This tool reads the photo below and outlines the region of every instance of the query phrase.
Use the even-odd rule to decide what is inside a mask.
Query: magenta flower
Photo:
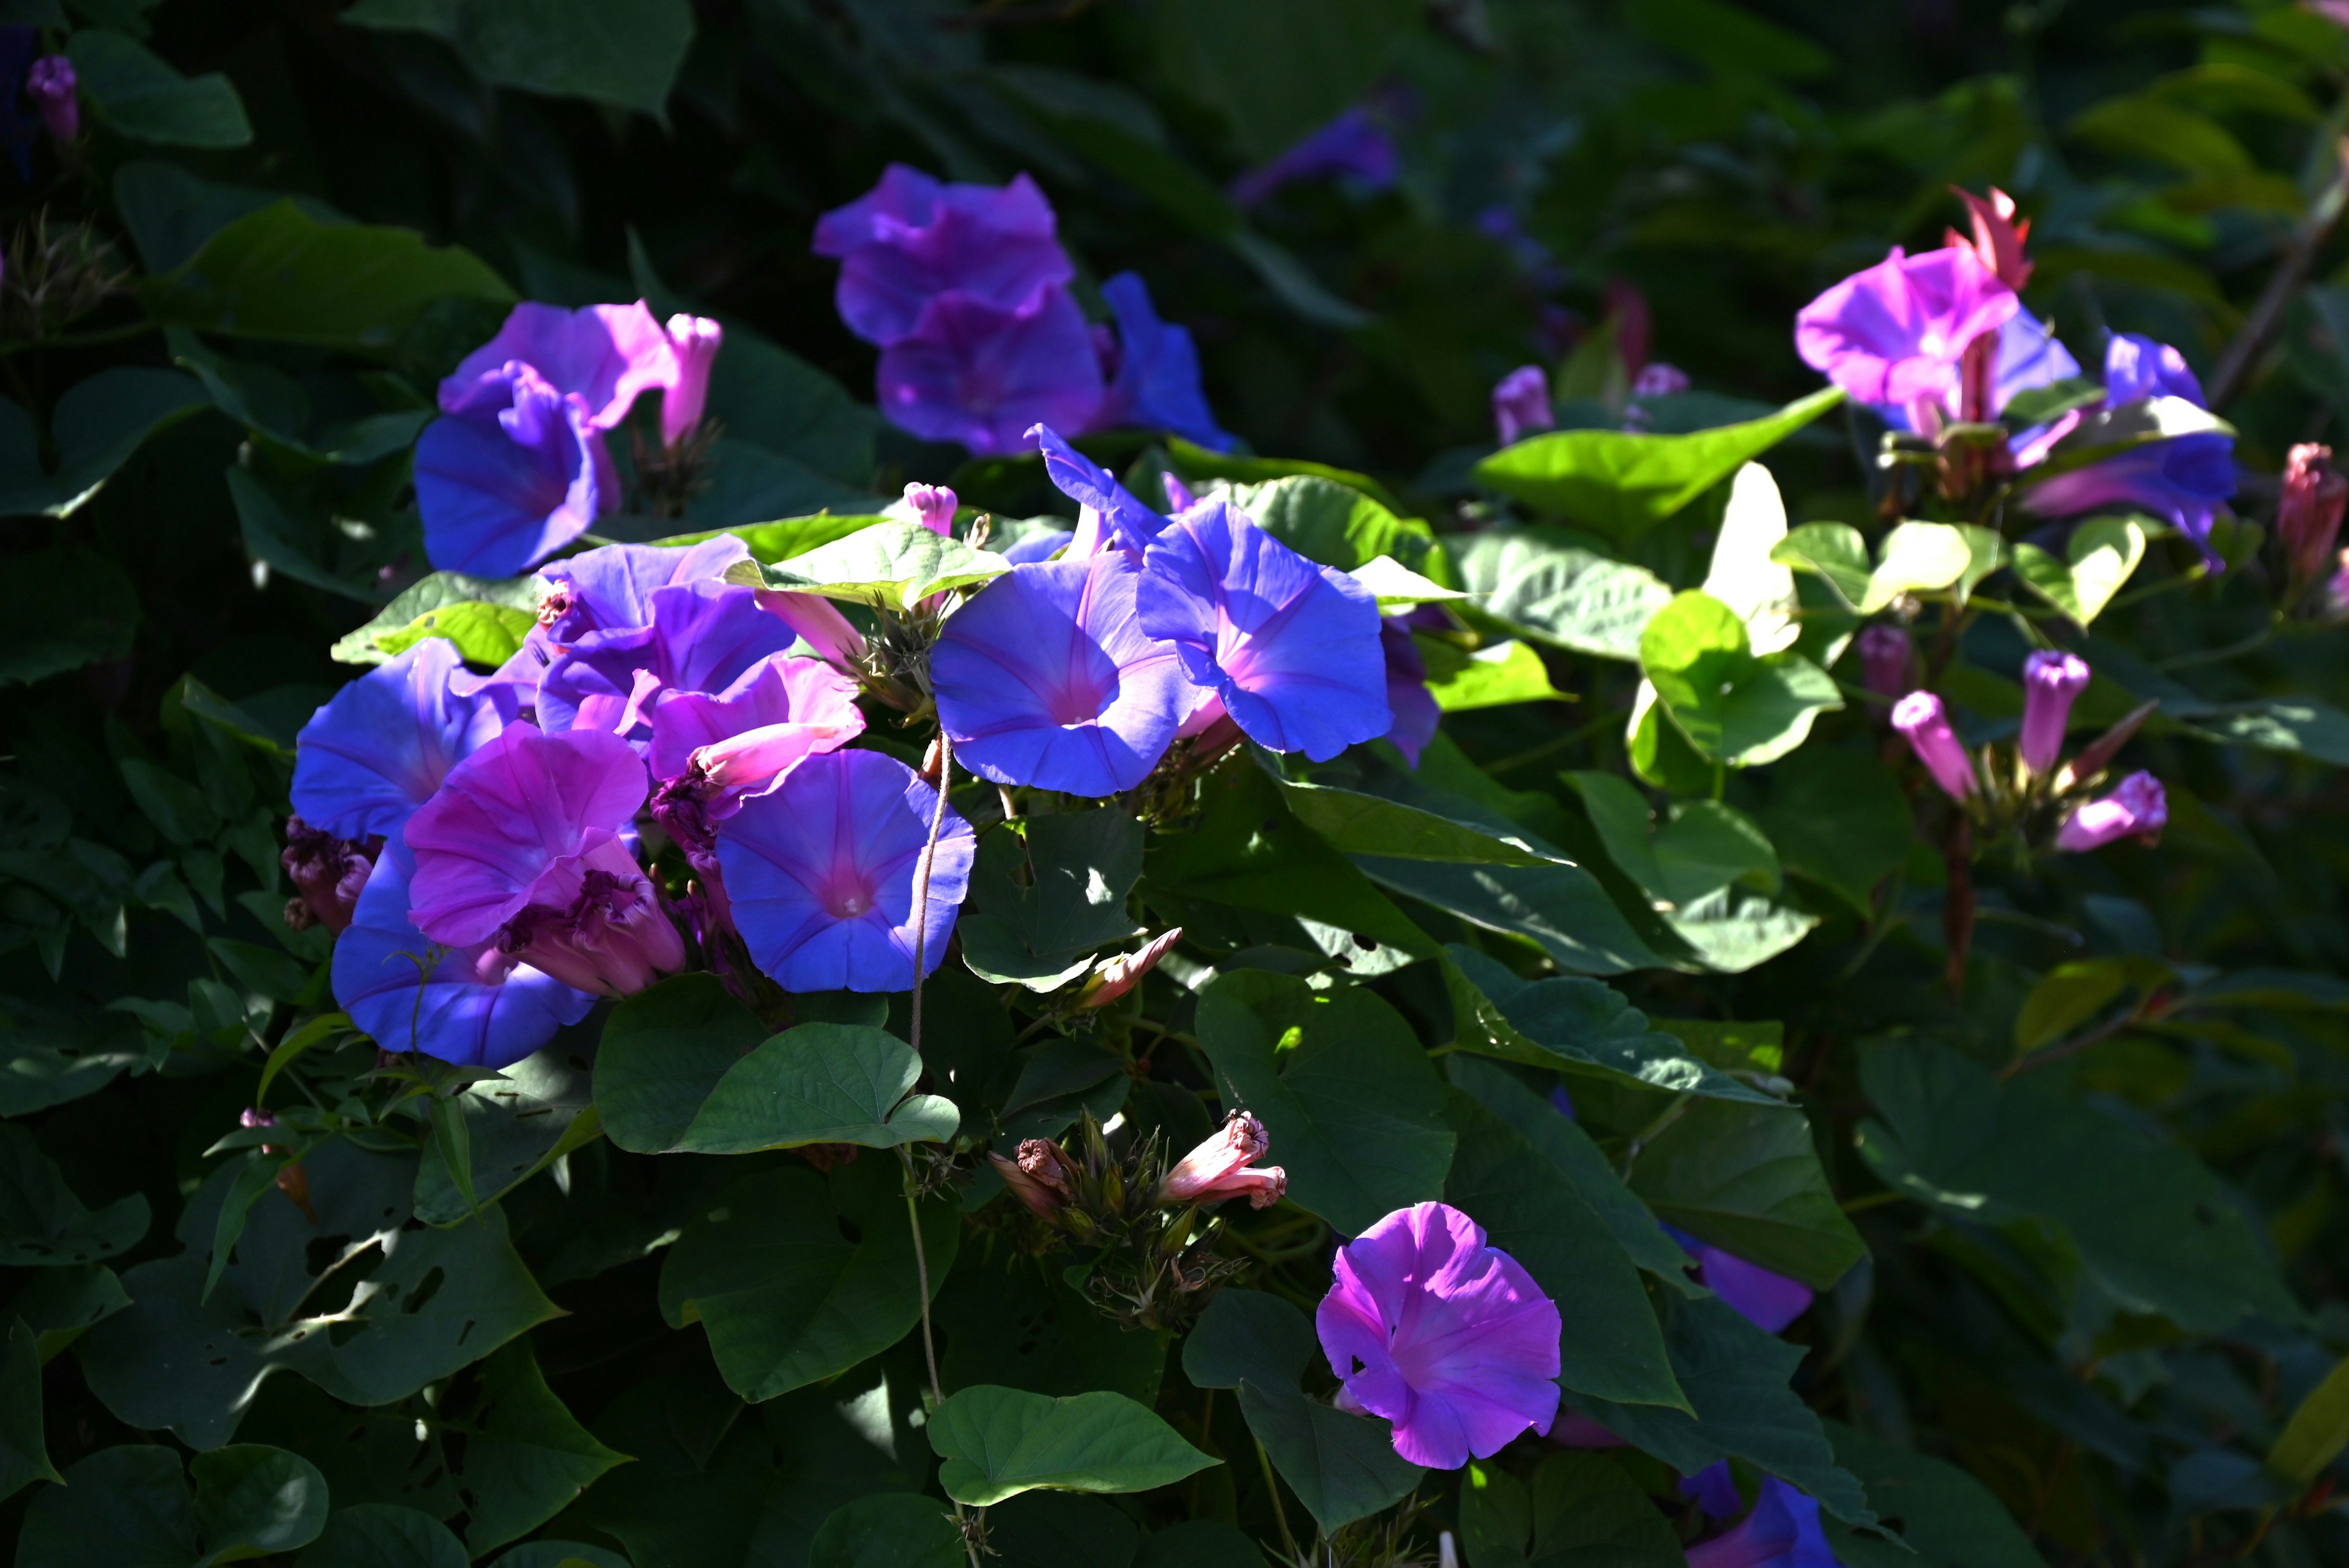
[[[623,740],[594,729],[552,734],[517,724],[453,769],[441,789],[408,824],[405,842],[415,857],[411,919],[427,936],[451,948],[492,943],[502,957],[537,968],[582,991],[625,996],[684,966],[684,946],[623,836],[647,793],[644,764]]]
[[[2017,748],[2023,763],[2035,774],[2051,771],[2060,756],[2071,708],[2079,693],[2086,688],[2091,677],[2090,667],[2077,656],[2064,650],[2035,650],[2025,657],[2023,670],[2025,702]]]
[[[1390,1214],[1339,1251],[1333,1262],[1334,1283],[1315,1314],[1319,1339],[1349,1402],[1393,1423],[1393,1445],[1401,1458],[1433,1469],[1457,1469],[1473,1458],[1488,1458],[1526,1429],[1547,1434],[1558,1410],[1561,1328],[1560,1312],[1517,1262],[1487,1244],[1485,1234],[1467,1215],[1441,1202],[1427,1202]]]
[[[586,728],[605,731],[639,742],[647,739],[650,707],[661,691],[722,691],[764,657],[787,651],[794,640],[790,627],[761,607],[757,589],[704,578],[657,589],[649,595],[652,623],[631,630],[599,632],[585,637],[547,668],[538,689],[538,721],[550,731]]]
[[[1764,1476],[1755,1508],[1739,1524],[1718,1537],[1686,1549],[1688,1568],[1839,1568],[1820,1524],[1817,1501],[1774,1476]]]
[[[471,379],[452,396],[450,382],[442,383],[443,415],[426,426],[415,448],[414,483],[428,557],[437,568],[488,576],[513,576],[585,533],[600,512],[615,510],[620,502],[617,479],[587,402],[576,394],[564,394],[527,363],[510,360]]]
[[[856,687],[821,661],[776,654],[762,658],[721,692],[662,691],[651,709],[652,739],[648,760],[657,779],[691,778],[712,793],[733,796],[758,787],[809,753],[837,749],[862,732],[865,721],[854,703]]]
[[[2158,780],[2142,770],[2124,778],[2110,795],[2077,806],[2060,826],[2054,846],[2060,852],[2080,853],[2096,849],[2124,837],[2136,836],[2152,842],[2167,824],[2166,793]]]
[[[1495,385],[1490,399],[1498,443],[1506,448],[1527,434],[1553,428],[1556,423],[1546,372],[1537,365],[1525,365],[1509,372]]]
[[[1074,279],[1074,267],[1057,240],[1055,213],[1040,190],[1023,173],[1003,187],[944,183],[904,165],[892,164],[872,192],[818,219],[812,247],[815,254],[843,261],[835,298],[842,319],[857,337],[884,348],[918,332],[925,309],[937,296],[951,292],[1004,312],[1018,312],[1048,289],[1056,289]]]
[[[922,439],[957,441],[978,455],[1005,455],[1022,450],[1026,430],[1040,422],[1080,430],[1090,427],[1102,403],[1103,388],[1097,351],[1081,313],[1064,288],[1054,286],[1013,307],[959,292],[938,295],[924,307],[911,332],[888,343],[878,360],[876,401],[892,422]]]
[[[1797,313],[1796,344],[1800,357],[1862,403],[1908,405],[1945,402],[1959,388],[1959,363],[1968,347],[1982,333],[1997,331],[2020,307],[2015,296],[1968,247],[1950,247],[1909,256],[1896,245],[1885,261],[1837,283]]]
[[[1861,630],[1856,640],[1862,665],[1863,680],[1868,691],[1895,701],[1913,689],[1913,649],[1907,629],[1887,623],[1875,623]]]
[[[1001,784],[1031,784],[1098,798],[1134,787],[1154,769],[1196,696],[1169,644],[1148,636],[1135,619],[1135,597],[1143,574],[1123,553],[1112,552],[1083,560],[1019,566],[989,584],[947,620],[932,654],[931,674],[941,726],[956,743],[957,756],[972,772]]]
[[[24,88],[26,96],[36,105],[45,130],[53,140],[62,144],[77,140],[80,127],[77,74],[69,58],[61,54],[36,58],[26,73]]]
[[[1346,110],[1265,164],[1234,180],[1228,192],[1234,203],[1245,209],[1258,205],[1285,185],[1311,179],[1344,176],[1370,191],[1386,190],[1395,182],[1399,163],[1399,153],[1391,134],[1365,108],[1356,107]]]
[[[1920,691],[1909,693],[1893,707],[1891,722],[1946,794],[1961,802],[1971,796],[1978,785],[1971,760],[1953,732],[1941,700],[1930,692]]]
[[[738,535],[720,535],[696,545],[668,547],[630,545],[603,546],[542,567],[537,575],[548,587],[539,607],[539,619],[553,653],[561,653],[592,631],[626,632],[651,626],[653,620],[652,594],[681,583],[719,578],[731,565],[750,559],[749,549]]]
[[[1393,722],[1384,738],[1402,753],[1407,763],[1415,770],[1423,749],[1435,735],[1442,711],[1428,686],[1425,661],[1412,638],[1411,618],[1401,616],[1381,617],[1380,639],[1385,667],[1386,693]]]
[[[342,688],[298,732],[291,798],[295,813],[313,828],[341,840],[395,835],[414,811],[431,797],[453,766],[498,735],[505,723],[494,701],[455,694],[450,684],[462,664],[453,643],[433,637],[421,641]]]
[[[492,341],[468,355],[440,385],[439,400],[444,412],[453,413],[472,396],[476,383],[516,362],[529,367],[559,394],[579,396],[587,410],[585,422],[596,430],[608,430],[622,422],[642,391],[678,385],[679,369],[670,330],[666,332],[641,301],[627,305],[598,305],[574,311],[530,301],[516,306]],[[696,323],[716,333],[715,323]]]
[[[679,313],[669,317],[665,329],[673,361],[673,378],[664,384],[660,427],[664,446],[676,449],[699,424],[705,412],[711,370],[723,341],[723,329],[717,321]]]
[[[355,1023],[387,1051],[415,1052],[460,1065],[502,1068],[533,1054],[562,1027],[583,1020],[596,999],[503,953],[494,941],[451,948],[435,943],[412,924],[409,903],[415,860],[397,839],[387,846],[357,900],[354,919],[335,945],[330,979],[336,999]]]
[[[901,503],[891,508],[892,515],[906,511],[927,530],[941,536],[949,536],[958,502],[957,492],[947,487],[909,483],[905,488]]]
[[[1351,577],[1303,558],[1222,501],[1208,501],[1185,512],[1151,544],[1136,597],[1137,620],[1148,635],[1174,643],[1184,671],[1193,683],[1214,691],[1243,733],[1277,752],[1302,751],[1314,761],[1327,761],[1350,744],[1383,736],[1393,726],[1375,599]]]
[[[1130,271],[1114,275],[1102,284],[1102,294],[1115,317],[1118,329],[1113,374],[1096,422],[1102,427],[1132,426],[1169,431],[1208,450],[1225,452],[1236,445],[1236,438],[1217,425],[1206,399],[1197,348],[1188,329],[1160,318],[1143,278]]]
[[[933,971],[943,959],[968,883],[975,843],[968,824],[949,808],[931,867],[927,901],[918,925],[914,907],[916,882],[937,794],[903,763],[876,752],[855,750],[812,755],[789,771],[773,789],[750,798],[719,831],[717,855],[736,922],[754,962],[787,991],[898,992],[912,988],[916,931],[923,931],[924,973]]]
[[[2332,466],[2330,447],[2304,442],[2289,450],[2276,516],[2276,530],[2293,579],[2303,585],[2321,576],[2331,563],[2349,501],[2349,479]]]
[[[1195,1147],[1164,1176],[1157,1195],[1159,1202],[1210,1205],[1244,1194],[1254,1210],[1269,1209],[1286,1195],[1286,1176],[1281,1167],[1253,1168],[1269,1148],[1269,1137],[1260,1121],[1250,1113],[1237,1112],[1217,1131]]]

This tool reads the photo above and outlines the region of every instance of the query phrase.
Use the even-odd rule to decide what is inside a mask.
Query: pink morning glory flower
[[[786,991],[897,992],[912,988],[916,932],[923,931],[924,973],[934,971],[943,959],[966,890],[974,851],[973,830],[949,808],[936,850],[921,922],[913,909],[916,877],[937,794],[902,763],[874,751],[854,750],[812,755],[787,772],[773,789],[750,798],[719,830],[717,855],[736,924],[755,963]]]
[[[1557,1309],[1518,1262],[1487,1243],[1485,1232],[1466,1214],[1438,1201],[1392,1212],[1339,1251],[1333,1262],[1334,1283],[1316,1312],[1320,1344],[1350,1403],[1393,1422],[1393,1447],[1404,1459],[1433,1469],[1456,1470],[1474,1458],[1488,1458],[1526,1429],[1547,1434],[1558,1410],[1561,1319]]]
[[[504,958],[535,967],[578,989],[605,995],[627,995],[685,965],[684,946],[623,836],[647,796],[645,765],[624,740],[595,729],[547,733],[516,724],[453,769],[439,793],[408,822],[405,842],[416,857],[411,919],[435,942],[460,948],[489,943]]]
[[[1149,637],[1137,622],[1133,606],[1142,571],[1121,551],[1084,559],[1020,566],[993,581],[947,620],[932,655],[931,672],[941,725],[956,743],[957,758],[974,772],[1000,784],[1030,784],[1097,797],[1133,788],[1152,772],[1196,697],[1169,643]]]
[[[1383,736],[1393,727],[1376,599],[1351,577],[1307,560],[1219,499],[1186,509],[1149,546],[1136,599],[1137,619],[1143,632],[1172,643],[1192,683],[1214,691],[1242,732],[1268,748],[1326,761],[1353,743]]]
[[[518,304],[490,342],[467,356],[440,385],[439,399],[443,411],[454,413],[481,379],[513,362],[526,365],[561,394],[579,396],[587,409],[586,422],[596,430],[608,430],[622,422],[642,391],[676,385],[679,371],[672,338],[641,301],[626,305],[596,305],[575,310],[533,302]]]
[[[1803,308],[1797,315],[1796,345],[1801,358],[1860,402],[1904,406],[1944,402],[1959,387],[1961,358],[1976,337],[2002,327],[2020,307],[2015,294],[1968,247],[1948,247],[1910,256],[1896,245],[1884,262],[1843,279]]]
[[[336,942],[330,971],[335,998],[357,1025],[388,1051],[418,1052],[455,1064],[502,1068],[534,1054],[563,1026],[585,1019],[596,999],[503,953],[494,940],[449,947],[436,943],[415,927],[409,909],[414,857],[397,838],[387,845],[357,899],[352,923]]]
[[[482,695],[460,696],[451,684],[462,667],[457,649],[445,639],[429,637],[347,685],[314,714],[296,737],[296,760],[291,794],[294,812],[312,828],[343,840],[395,835],[413,812],[429,799],[454,765],[495,737],[505,727],[497,704]]]
[[[2060,852],[2079,853],[2096,849],[2125,837],[2157,838],[2167,823],[2166,794],[2159,781],[2147,772],[2139,771],[2124,778],[2110,795],[2080,805],[2070,814],[2057,832],[2054,846]]]

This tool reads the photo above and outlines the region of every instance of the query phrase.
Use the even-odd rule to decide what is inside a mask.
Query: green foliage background
[[[1816,1495],[1846,1568],[2344,1562],[2349,1051],[2349,631],[2277,618],[2261,541],[2287,446],[2349,435],[2349,249],[2323,201],[2349,118],[2349,28],[2295,5],[1752,0],[0,0],[77,63],[88,130],[6,190],[0,381],[0,1525],[27,1568],[229,1563],[771,1568],[963,1562],[944,1499],[985,1508],[1000,1562],[1166,1568],[1326,1548],[1349,1563],[1429,1560],[1447,1530],[1472,1567],[1600,1561],[1671,1568],[1694,1524],[1671,1480],[1724,1456]],[[504,1078],[422,1089],[332,1013],[323,932],[287,929],[277,854],[295,729],[353,670],[430,634],[492,659],[528,621],[528,586],[423,577],[408,468],[437,379],[520,298],[695,307],[725,319],[712,481],[679,517],[614,519],[614,537],[736,527],[785,573],[919,478],[1011,520],[1059,505],[1032,460],[968,462],[884,425],[809,231],[896,159],[964,181],[1031,172],[1053,197],[1080,287],[1131,266],[1199,340],[1212,403],[1256,459],[1107,437],[1105,462],[1242,484],[1268,527],[1340,567],[1385,555],[1458,587],[1479,649],[1436,649],[1445,732],[1413,774],[1370,749],[1325,769],[1226,766],[1163,833],[1073,817],[983,866],[915,1059],[905,998],[808,998],[802,1023],[897,1091],[832,1108],[863,1158],[823,1172],[745,1106],[786,1064],[713,980],[687,976],[597,1014]],[[2226,386],[2246,479],[2212,579],[2181,541],[2100,525],[2126,587],[2007,535],[1981,576],[1885,547],[1868,433],[1793,356],[1794,310],[1894,242],[1928,248],[1959,213],[1948,186],[1997,183],[2033,215],[2031,305],[2083,351],[2106,328],[2158,336]],[[1524,1442],[1460,1478],[1401,1464],[1379,1424],[1337,1411],[1306,1325],[1333,1237],[1437,1195],[1474,1213],[1566,1308],[1568,1404],[1631,1440],[1602,1454]],[[1877,723],[1838,638],[1904,593],[1951,635],[1941,685],[1973,742],[2007,733],[2027,638],[2057,636],[2096,666],[2074,743],[2158,698],[2124,757],[2168,786],[2160,846],[1977,865],[1978,927],[1951,987],[1939,807]],[[1266,1118],[1291,1201],[1226,1218],[1226,1252],[1251,1266],[1187,1331],[1120,1328],[1086,1303],[1076,1253],[1026,1254],[975,1153],[1096,1116],[1188,1147],[1236,1097]],[[1528,359],[1550,363],[1568,427],[1621,424],[1620,282],[1645,294],[1656,356],[1695,379],[1648,410],[1662,450],[1568,434],[1488,456],[1490,384]],[[1757,657],[1713,552],[1751,457],[1785,495],[1806,628],[1789,656]],[[1399,117],[1403,171],[1387,192],[1306,183],[1243,213],[1224,185],[1375,89]],[[1692,1286],[1656,1217],[1821,1292],[1781,1345]],[[1081,1023],[1063,1006],[1093,954],[1180,923],[1183,946],[1127,1004]],[[909,1201],[892,1146],[943,1152],[957,1113],[959,1179]],[[919,1329],[928,1271],[947,1405],[934,1409]]]

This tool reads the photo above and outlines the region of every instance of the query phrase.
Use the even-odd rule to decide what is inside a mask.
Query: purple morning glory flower
[[[685,582],[719,578],[735,563],[750,559],[750,550],[740,537],[727,533],[689,546],[608,545],[543,566],[537,575],[548,585],[539,607],[539,618],[554,652],[561,652],[592,631],[624,632],[653,624],[652,593]]]
[[[970,826],[949,807],[933,859],[926,909],[918,927],[913,907],[916,877],[937,794],[902,763],[873,751],[851,750],[811,756],[786,774],[775,788],[749,799],[719,830],[717,856],[738,928],[757,966],[787,991],[896,992],[912,988],[916,931],[922,929],[925,973],[941,963],[967,886],[975,846]]]
[[[1385,663],[1386,697],[1392,713],[1392,726],[1384,737],[1402,753],[1414,770],[1423,751],[1437,731],[1442,711],[1429,689],[1424,660],[1413,639],[1406,617],[1381,617],[1380,639]]]
[[[296,760],[291,794],[294,812],[314,828],[345,840],[395,836],[415,810],[431,797],[453,766],[498,735],[505,722],[495,702],[452,691],[451,678],[461,670],[460,655],[447,639],[430,637],[345,686],[314,714],[296,737]]]
[[[2200,409],[2209,406],[2199,381],[2178,349],[2140,334],[2116,333],[2108,341],[2105,371],[2107,406],[2116,407],[2158,396],[2180,397]]]
[[[1265,164],[1238,177],[1228,189],[1233,202],[1245,209],[1258,205],[1285,185],[1303,181],[1333,176],[1349,177],[1369,192],[1385,190],[1395,182],[1400,157],[1392,137],[1364,107],[1346,110]]]
[[[877,402],[893,423],[926,440],[958,441],[978,455],[1004,455],[1022,450],[1025,431],[1039,421],[1081,430],[1092,423],[1104,395],[1098,353],[1083,317],[1065,289],[1056,286],[1040,291],[1023,305],[1009,308],[959,291],[937,295],[924,307],[912,331],[884,348],[877,369]]]
[[[1084,559],[1020,566],[991,582],[947,621],[932,654],[931,673],[941,727],[955,742],[957,757],[973,772],[998,784],[1035,785],[1098,798],[1133,788],[1154,769],[1196,697],[1168,643],[1149,637],[1137,623],[1133,606],[1142,571],[1121,551]]]
[[[677,385],[679,369],[671,337],[641,301],[627,305],[597,305],[574,311],[530,301],[516,306],[492,341],[468,355],[439,387],[441,410],[453,414],[471,399],[476,383],[514,363],[526,365],[560,394],[577,394],[586,407],[586,423],[598,430],[611,429],[624,420],[641,391]]]
[[[722,691],[663,691],[651,708],[652,740],[648,758],[656,779],[694,778],[716,792],[737,794],[760,785],[810,753],[834,750],[863,732],[865,721],[855,705],[856,685],[819,660],[774,653],[760,659]]]
[[[1676,1489],[1684,1496],[1697,1501],[1705,1514],[1715,1519],[1732,1519],[1744,1511],[1744,1504],[1735,1484],[1728,1460],[1722,1459],[1693,1475],[1682,1478]]]
[[[1686,1549],[1689,1568],[1839,1568],[1822,1529],[1816,1501],[1775,1477],[1764,1476],[1755,1507],[1741,1523],[1718,1537]]]
[[[1040,564],[1049,561],[1073,542],[1075,535],[1071,529],[1043,530],[1030,535],[999,550],[1005,559],[1015,565]]]
[[[1559,1408],[1560,1313],[1518,1262],[1487,1243],[1485,1231],[1462,1211],[1439,1202],[1426,1202],[1389,1215],[1339,1250],[1333,1261],[1334,1283],[1316,1311],[1319,1341],[1349,1403],[1393,1422],[1393,1448],[1405,1460],[1437,1469],[1458,1469],[1474,1458],[1489,1458],[1527,1428],[1547,1434]]]
[[[617,481],[587,402],[576,394],[564,394],[525,362],[510,361],[477,376],[453,399],[443,383],[443,413],[424,429],[415,449],[414,483],[428,557],[436,568],[493,577],[515,576],[585,532],[599,512],[615,509],[620,501]]]
[[[1837,283],[1797,313],[1796,343],[1800,357],[1861,403],[1909,406],[1944,404],[1960,388],[1959,360],[1977,337],[1999,329],[2020,308],[2015,295],[1967,247],[1950,247],[1909,256],[1896,245],[1885,261]]]
[[[1490,399],[1499,446],[1508,446],[1530,432],[1554,428],[1556,421],[1546,373],[1538,365],[1525,365],[1506,374],[1495,385]]]
[[[2114,507],[2140,509],[2166,520],[2192,541],[2214,568],[2222,565],[2208,543],[2216,508],[2232,496],[2237,487],[2231,436],[2217,431],[2204,431],[2140,444],[2086,466],[2053,476],[2023,492],[2024,505],[2043,516],[2065,516]],[[2116,333],[2106,347],[2105,408],[2118,408],[2156,396],[2178,397],[2198,407],[2207,406],[2199,382],[2177,349],[2139,335]],[[2019,454],[2026,464],[2037,462],[2076,419],[2052,425],[2044,437]]]
[[[1003,187],[944,183],[903,165],[892,164],[872,192],[818,219],[812,248],[816,254],[843,261],[835,296],[840,315],[853,334],[883,348],[920,332],[924,310],[936,296],[952,292],[1005,313],[1019,311],[1045,291],[1060,289],[1074,277],[1074,267],[1057,240],[1055,217],[1048,199],[1025,173]]]
[[[352,923],[335,944],[331,972],[334,994],[346,1013],[384,1050],[420,1053],[455,1064],[502,1068],[533,1054],[562,1027],[585,1018],[596,998],[507,956],[493,943],[476,943],[450,949],[429,940],[411,921],[409,903],[415,860],[397,839],[387,845],[359,896]]]
[[[1667,1224],[1664,1231],[1696,1262],[1699,1282],[1713,1291],[1723,1302],[1765,1333],[1778,1334],[1808,1309],[1816,1296],[1806,1285],[1765,1269]]]
[[[2127,836],[2156,839],[2167,823],[2166,792],[2152,774],[2141,771],[2125,777],[2110,795],[2077,806],[2060,826],[2054,846],[2060,852],[2080,853],[2096,849]]]
[[[625,741],[595,729],[552,734],[516,724],[453,769],[438,794],[408,822],[404,839],[416,858],[409,914],[419,930],[451,948],[491,943],[502,957],[533,966],[580,990],[615,996],[630,994],[685,965],[684,944],[622,836],[645,801],[647,783],[643,763]]]
[[[1090,528],[1081,525],[1071,553],[1089,556],[1102,545],[1102,532],[1105,527],[1117,545],[1138,555],[1168,526],[1168,519],[1133,495],[1104,469],[1076,450],[1050,425],[1040,423],[1023,433],[1035,441],[1044,458],[1047,475],[1061,493],[1076,501],[1097,519]]]
[[[1225,452],[1236,445],[1236,438],[1217,426],[1206,399],[1197,348],[1187,327],[1165,323],[1157,314],[1147,286],[1140,275],[1129,270],[1104,281],[1100,289],[1116,317],[1118,343],[1114,375],[1096,422],[1102,426],[1127,425],[1165,431],[1209,450]]]
[[[1173,644],[1192,683],[1214,690],[1242,732],[1273,750],[1303,752],[1314,761],[1326,761],[1354,742],[1381,737],[1393,726],[1375,599],[1350,576],[1310,562],[1267,534],[1226,503],[1209,500],[1182,514],[1150,546],[1135,603],[1142,630]]]
[[[2089,665],[2075,655],[2063,650],[2035,650],[2025,657],[2023,668],[2025,704],[2019,734],[2018,752],[2024,764],[2036,774],[2052,771],[2061,753],[2071,707],[2092,679]]]
[[[1942,700],[1929,691],[1910,691],[1892,707],[1891,726],[1902,735],[1944,792],[1955,800],[1963,801],[1974,792],[1978,783],[1971,760],[1951,729]]]
[[[59,54],[34,60],[25,78],[25,95],[37,108],[45,130],[57,143],[70,142],[78,138],[80,127],[77,74],[69,58]]]
[[[595,728],[639,741],[648,738],[648,710],[659,691],[723,691],[762,658],[789,650],[795,639],[791,628],[761,607],[757,590],[704,577],[656,589],[648,596],[652,623],[631,630],[589,633],[549,666],[540,682],[537,708],[540,722],[551,731]]]

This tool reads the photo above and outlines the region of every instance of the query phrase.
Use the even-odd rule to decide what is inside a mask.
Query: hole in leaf
[[[435,1264],[420,1280],[401,1308],[404,1314],[412,1314],[421,1310],[440,1290],[445,1280],[445,1270]]]

